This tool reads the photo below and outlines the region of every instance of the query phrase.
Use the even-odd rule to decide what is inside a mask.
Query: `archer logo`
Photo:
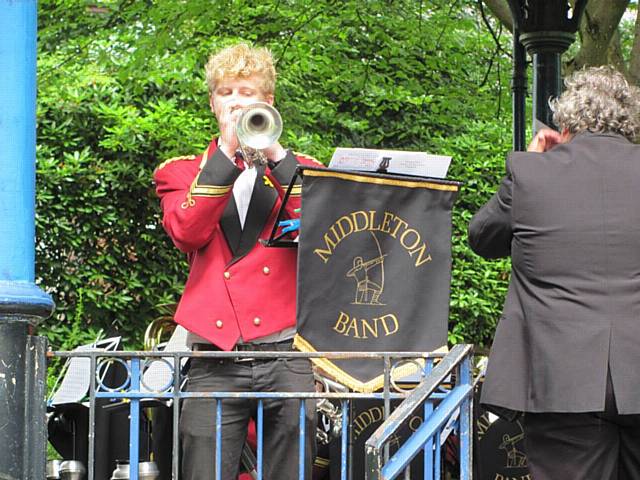
[[[383,254],[378,240],[373,232],[369,232],[374,240],[378,251],[374,254],[367,257],[357,256],[353,257],[353,267],[346,273],[346,277],[354,279],[356,285],[355,298],[352,304],[357,305],[386,305],[380,301],[380,297],[384,289],[384,260],[387,254]]]
[[[527,458],[525,454],[515,446],[524,439],[524,433],[521,425],[519,421],[516,422],[520,428],[520,432],[517,434],[512,436],[507,433],[503,434],[501,443],[498,448],[505,451],[507,458],[505,468],[521,468],[527,466]]]

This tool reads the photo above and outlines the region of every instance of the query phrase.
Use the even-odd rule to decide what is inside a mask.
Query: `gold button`
[[[264,268],[263,266],[263,272],[266,276],[267,275],[271,272],[270,271],[269,267],[265,266]]]
[[[255,317],[253,321],[254,325],[259,326],[261,322],[261,319],[259,317]]]
[[[217,320],[216,322],[216,326],[217,328],[221,328],[223,327],[223,323],[222,320]]]
[[[224,274],[223,273],[225,279],[230,279],[231,277],[231,273],[229,271],[225,271]]]

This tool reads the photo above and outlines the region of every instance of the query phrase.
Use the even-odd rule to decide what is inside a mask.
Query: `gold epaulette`
[[[161,163],[154,171],[155,172],[159,171],[160,170],[169,164],[175,162],[175,161],[186,160],[195,160],[197,156],[193,155],[188,155],[186,156],[179,156],[171,158]]]
[[[324,164],[315,158],[306,154],[299,152],[293,152],[296,157],[300,157],[311,161],[323,166],[324,166]]]

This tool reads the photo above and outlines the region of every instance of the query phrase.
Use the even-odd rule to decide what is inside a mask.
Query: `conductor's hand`
[[[564,142],[564,138],[562,134],[551,129],[546,128],[537,132],[537,133],[529,145],[527,151],[530,152],[536,152],[540,153],[545,152],[557,145]]]

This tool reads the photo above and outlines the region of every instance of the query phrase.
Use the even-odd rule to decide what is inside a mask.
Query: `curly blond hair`
[[[205,68],[207,82],[210,94],[214,92],[218,82],[226,78],[244,78],[254,75],[260,76],[262,80],[261,90],[264,95],[274,95],[276,74],[272,54],[266,47],[253,47],[246,43],[240,43],[226,48],[210,56]]]
[[[555,124],[562,129],[566,129],[572,134],[588,131],[596,133],[603,133],[607,132],[621,134],[633,142],[640,132],[640,89],[629,84],[622,74],[610,66],[584,68],[565,79],[566,90],[556,99],[550,102]]]

